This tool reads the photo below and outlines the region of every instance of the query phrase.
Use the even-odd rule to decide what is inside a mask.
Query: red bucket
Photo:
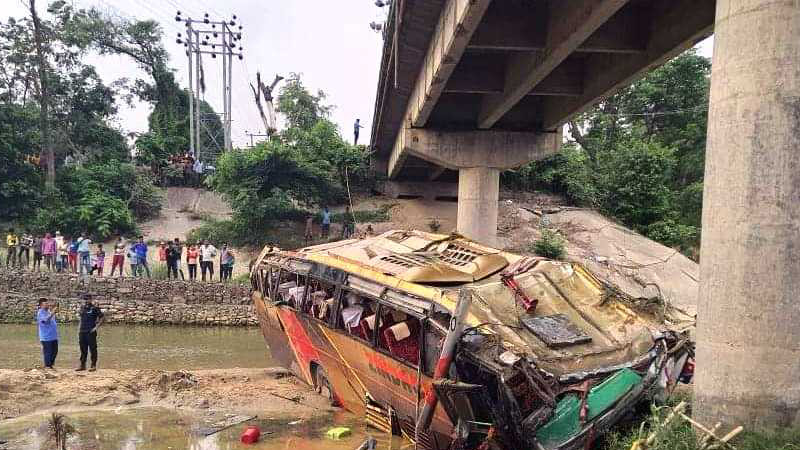
[[[248,426],[242,434],[240,439],[242,443],[247,444],[252,444],[257,442],[260,436],[260,429],[256,426]]]

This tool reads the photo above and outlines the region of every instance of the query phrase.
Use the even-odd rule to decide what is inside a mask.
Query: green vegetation
[[[698,435],[687,421],[676,420],[663,427],[661,425],[670,411],[670,407],[651,407],[650,413],[640,425],[637,420],[636,427],[630,430],[614,432],[605,437],[605,444],[602,448],[606,450],[630,450],[635,441],[646,438],[654,429],[660,429],[655,440],[648,450],[701,450],[697,439]],[[744,431],[731,442],[737,450],[800,450],[800,429],[784,430],[776,433]]]
[[[279,110],[287,116],[287,128],[256,147],[227,153],[219,157],[216,173],[208,180],[208,184],[227,199],[233,210],[232,220],[210,222],[194,231],[192,236],[211,239],[216,242],[228,242],[234,245],[262,245],[270,240],[270,236],[281,235],[276,229],[283,222],[304,221],[312,209],[318,210],[323,205],[340,204],[346,200],[348,185],[363,187],[368,178],[368,154],[363,148],[350,145],[343,140],[337,128],[327,117],[331,107],[322,103],[325,97],[324,93],[311,94],[304,86],[298,74],[290,74],[278,97]],[[375,212],[356,211],[356,221],[388,220],[387,210]],[[334,216],[333,221],[342,221],[342,216]]]
[[[562,194],[573,204],[598,208],[639,232],[666,245],[678,248],[687,254],[694,255],[699,244],[700,233],[710,61],[690,50],[570,122],[567,128],[569,141],[559,153],[545,160],[531,163],[517,170],[503,173],[504,187],[523,190],[543,189]]]
[[[557,232],[543,228],[540,238],[535,241],[531,247],[531,251],[540,256],[552,259],[562,259],[565,254],[565,244],[564,240]]]
[[[42,232],[58,229],[68,235],[87,230],[95,239],[103,239],[113,234],[132,234],[136,232],[136,222],[157,215],[161,207],[161,197],[154,185],[169,178],[168,156],[184,152],[188,147],[188,93],[177,85],[162,41],[163,33],[156,21],[133,21],[109,16],[95,9],[76,9],[67,2],[59,0],[49,3],[49,19],[33,16],[0,22],[0,179],[0,217],[19,226]],[[129,103],[136,99],[153,105],[148,131],[135,140],[137,155],[133,160],[124,134],[109,124],[120,99]],[[90,50],[103,55],[123,55],[145,72],[144,79],[119,79],[109,85],[103,84],[93,66],[83,63]],[[39,37],[42,42],[40,58],[35,43]],[[213,113],[211,107],[201,101],[200,108]],[[219,120],[208,126],[222,128]]]

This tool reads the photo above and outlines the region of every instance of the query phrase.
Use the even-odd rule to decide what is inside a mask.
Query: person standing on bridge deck
[[[85,294],[82,296],[84,303],[79,312],[80,318],[79,332],[80,364],[76,371],[82,371],[86,370],[87,354],[91,353],[91,364],[89,371],[96,371],[98,357],[97,340],[97,329],[104,323],[104,314],[99,307],[93,304],[91,295]]]
[[[363,127],[360,123],[360,119],[357,118],[354,124],[354,146],[358,145],[358,141],[360,130],[360,128],[364,128]]]

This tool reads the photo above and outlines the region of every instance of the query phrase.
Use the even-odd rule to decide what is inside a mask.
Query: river
[[[259,330],[251,327],[192,327],[186,326],[107,324],[98,329],[99,366],[103,368],[130,369],[160,369],[165,370],[223,368],[256,368],[273,366],[269,351]],[[0,368],[23,369],[41,366],[41,346],[38,340],[36,325],[0,324],[0,341],[3,349],[0,353]],[[59,324],[59,350],[56,368],[69,368],[78,366],[79,353],[76,324]]]

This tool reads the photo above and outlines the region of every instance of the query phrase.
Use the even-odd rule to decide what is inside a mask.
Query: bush
[[[541,234],[541,237],[534,242],[531,250],[538,255],[541,256],[552,259],[562,259],[565,254],[565,244],[563,238],[557,233],[551,230],[544,229]]]

